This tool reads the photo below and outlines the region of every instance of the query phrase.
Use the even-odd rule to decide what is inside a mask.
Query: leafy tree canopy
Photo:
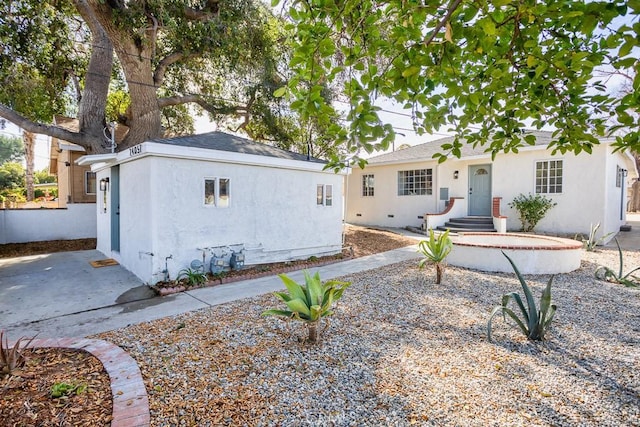
[[[356,161],[358,152],[387,148],[394,137],[393,126],[380,120],[379,98],[393,99],[411,111],[414,127],[419,134],[447,130],[456,132],[455,142],[443,146],[443,152],[436,156],[443,162],[448,155],[459,156],[462,143],[483,144],[494,156],[500,152],[517,152],[519,147],[534,143],[533,137],[521,133],[524,128],[550,126],[557,128],[551,148],[560,152],[590,152],[601,136],[617,129],[606,126],[611,117],[618,125],[630,127],[630,132],[617,140],[620,147],[640,148],[637,124],[631,121],[630,111],[637,111],[640,103],[640,63],[638,59],[640,1],[506,0],[460,0],[419,2],[400,0],[375,1],[369,0],[294,0],[280,5],[290,18],[290,29],[296,33],[290,66],[294,75],[276,94],[290,100],[293,108],[305,119],[313,117],[328,127],[333,126],[329,118],[331,108],[321,95],[325,86],[338,88],[349,104],[348,130],[334,129],[336,135],[347,144],[349,153]],[[609,94],[597,71],[600,67],[612,67],[619,72],[635,70],[634,92],[621,99]]]
[[[0,6],[0,58],[0,115],[29,131],[53,136],[84,146],[89,153],[106,151],[103,130],[106,123],[115,120],[127,126],[129,130],[118,150],[158,136],[193,132],[193,106],[209,115],[218,124],[234,130],[243,130],[252,137],[263,140],[290,140],[301,131],[301,123],[282,100],[273,96],[273,92],[286,81],[287,34],[281,21],[259,0],[163,0],[139,2],[112,0],[13,0]],[[77,115],[80,129],[77,133],[50,124],[53,114],[64,113]],[[312,129],[312,121],[305,121],[305,129]]]
[[[0,190],[11,189],[15,189],[24,187],[25,183],[25,172],[24,168],[21,163],[13,162],[7,162],[0,166]]]
[[[22,159],[24,152],[24,146],[21,138],[15,137],[10,136],[0,135],[0,165],[9,162],[14,162]]]

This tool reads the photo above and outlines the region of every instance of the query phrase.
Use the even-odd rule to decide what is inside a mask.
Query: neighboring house
[[[88,165],[79,165],[75,162],[86,153],[83,147],[55,138],[51,138],[49,173],[57,176],[58,188],[58,207],[63,208],[68,204],[85,203],[96,203],[96,175]],[[78,119],[59,116],[55,116],[54,120],[56,125],[72,131],[77,131],[79,127]],[[127,128],[118,126],[116,136],[117,140],[121,140],[126,132]]]
[[[116,260],[143,280],[151,284],[164,279],[166,267],[171,278],[175,278],[179,271],[190,266],[192,260],[201,260],[204,254],[207,267],[212,256],[229,258],[231,251],[243,252],[246,264],[277,262],[338,253],[342,250],[342,200],[344,175],[322,170],[326,164],[319,160],[220,132],[148,141],[118,153],[86,156],[78,160],[79,165],[91,165],[98,181],[97,224],[97,249]]]
[[[635,180],[638,175],[633,157],[624,152],[613,153],[610,139],[593,148],[593,154],[552,154],[546,147],[551,141],[551,132],[529,131],[536,136],[536,145],[519,148],[519,154],[498,154],[493,162],[483,147],[463,146],[461,158],[452,157],[440,165],[431,156],[442,151],[440,146],[454,138],[445,138],[368,159],[368,165],[363,169],[355,169],[347,178],[346,222],[357,224],[396,227],[412,226],[430,228],[441,226],[451,218],[470,216],[490,216],[497,231],[515,231],[522,228],[517,211],[507,205],[519,194],[543,194],[557,203],[537,225],[536,231],[559,233],[588,233],[592,224],[601,223],[600,235],[617,231],[625,222],[627,180]]]

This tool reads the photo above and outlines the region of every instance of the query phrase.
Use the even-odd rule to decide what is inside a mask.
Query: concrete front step
[[[493,218],[484,216],[473,216],[469,217],[449,218],[449,222],[461,223],[470,224],[486,224],[492,226],[493,224]]]
[[[444,224],[444,226],[436,227],[440,230],[448,230],[459,233],[464,232],[496,232],[493,223],[493,217],[477,216],[470,217],[452,218]]]
[[[443,226],[439,226],[438,225],[437,230],[444,231],[448,230],[451,232],[457,233],[482,232],[495,232],[498,231],[494,228],[475,228],[473,229],[469,228],[451,227]]]

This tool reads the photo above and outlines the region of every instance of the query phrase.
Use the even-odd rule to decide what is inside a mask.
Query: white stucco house
[[[539,232],[588,234],[591,224],[601,223],[599,236],[616,231],[625,223],[627,185],[637,179],[638,175],[633,157],[625,152],[614,152],[610,140],[603,140],[600,145],[594,147],[592,154],[552,154],[547,148],[552,136],[550,132],[528,131],[536,136],[536,145],[519,148],[519,154],[498,154],[495,159],[481,147],[464,145],[460,159],[453,157],[440,164],[432,158],[443,143],[451,142],[453,138],[445,138],[370,158],[365,169],[356,169],[347,177],[346,221],[353,224],[399,227],[409,226],[435,228],[459,217],[489,217],[497,231],[515,231],[522,228],[517,211],[507,205],[519,194],[543,194],[557,203],[534,229]]]
[[[172,279],[179,271],[190,266],[192,260],[205,258],[205,266],[213,256],[229,258],[232,251],[243,253],[245,265],[292,260],[338,253],[342,249],[343,193],[344,175],[322,170],[325,162],[221,132],[212,132],[205,134],[148,141],[118,153],[86,156],[78,160],[78,164],[90,164],[98,182],[97,207],[97,249],[117,261],[144,281],[152,284],[164,279],[165,267]]]

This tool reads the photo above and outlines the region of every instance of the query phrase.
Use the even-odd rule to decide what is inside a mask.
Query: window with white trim
[[[432,195],[432,169],[419,169],[417,170],[398,171],[398,177],[397,181],[398,187],[398,196],[415,195]]]
[[[374,196],[374,175],[372,174],[366,174],[362,176],[362,196]]]
[[[230,178],[205,177],[204,180],[204,206],[220,207],[223,208],[229,207],[230,201]]]
[[[316,202],[318,206],[332,206],[333,204],[332,189],[332,185],[318,184],[316,194]]]
[[[535,193],[542,194],[553,194],[562,193],[563,183],[563,160],[549,160],[547,161],[537,161],[536,164]]]
[[[95,195],[96,193],[96,173],[94,172],[89,171],[85,171],[85,193],[88,195]]]

